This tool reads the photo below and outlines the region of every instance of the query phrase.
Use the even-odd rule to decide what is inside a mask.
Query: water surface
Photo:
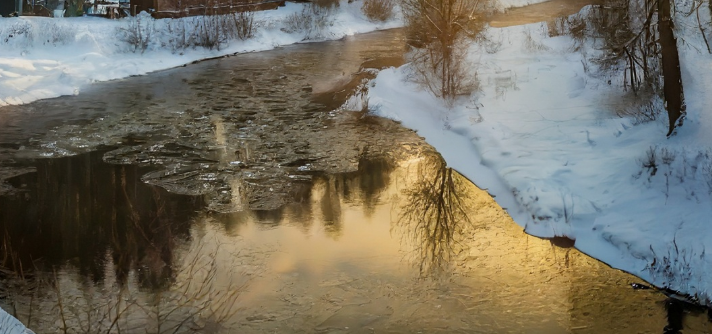
[[[660,333],[668,323],[664,296],[652,290],[633,290],[629,284],[638,280],[558,243],[527,236],[487,194],[444,165],[443,158],[414,133],[392,121],[334,107],[377,68],[399,64],[404,48],[402,31],[393,30],[331,42],[303,45],[210,61],[146,76],[95,85],[79,95],[2,108],[0,167],[7,181],[0,202],[1,306],[39,332],[94,332],[317,333],[454,333]],[[686,307],[685,333],[704,333],[712,330],[704,314]]]

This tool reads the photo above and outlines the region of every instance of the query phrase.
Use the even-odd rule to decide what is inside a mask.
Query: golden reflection
[[[396,225],[402,230],[403,235],[412,240],[417,265],[421,275],[429,275],[447,269],[450,263],[455,257],[468,248],[468,244],[463,242],[464,238],[464,232],[471,224],[468,214],[471,198],[465,180],[450,168],[446,166],[441,156],[433,154],[425,157],[415,166],[415,181],[402,191],[404,203],[401,207]]]
[[[325,232],[333,238],[337,240],[341,233],[341,222],[342,216],[341,203],[342,199],[338,187],[338,179],[331,175],[316,180],[313,186],[315,195],[314,200],[318,200],[321,213],[322,222],[324,223]]]
[[[560,248],[561,240],[544,240],[526,235],[489,195],[449,168],[436,153],[427,152],[394,168],[389,159],[362,157],[357,172],[314,176],[313,182],[304,182],[291,193],[295,202],[276,210],[234,212],[227,214],[203,213],[183,232],[179,209],[191,204],[138,188],[132,168],[117,166],[107,183],[113,190],[109,198],[100,197],[102,203],[115,201],[120,205],[101,207],[108,216],[86,215],[74,205],[65,210],[72,217],[94,217],[105,226],[118,229],[110,237],[84,232],[81,241],[59,234],[68,245],[105,245],[88,260],[100,259],[103,265],[96,269],[105,272],[96,285],[86,281],[80,265],[71,256],[60,269],[49,296],[60,296],[75,308],[64,313],[68,323],[86,326],[86,307],[102,312],[128,309],[118,326],[129,333],[136,323],[156,333],[180,324],[172,319],[185,319],[205,332],[325,332],[347,327],[354,332],[482,332],[547,333],[659,332],[667,324],[663,296],[651,290],[633,291],[629,284],[638,280],[604,265],[571,248]],[[39,298],[29,287],[19,301],[21,320],[29,319],[27,304],[40,305],[56,311],[57,298]],[[687,315],[685,333],[705,333],[711,327],[702,316]],[[59,319],[57,313],[49,310],[46,315],[32,314],[36,328],[51,328],[45,332],[57,332],[56,322],[40,327],[43,319]],[[121,218],[128,214],[123,193],[127,193],[139,221]],[[423,280],[417,278],[447,271],[446,279]],[[90,231],[98,231],[87,218],[80,225]],[[160,331],[155,327],[158,319],[171,319]],[[161,221],[144,211],[152,209],[164,216]],[[173,273],[162,274],[168,256]],[[10,235],[25,225],[7,225]],[[3,215],[14,203],[0,202]],[[97,325],[106,332],[111,323]],[[72,174],[60,167],[57,174]],[[161,228],[175,219],[169,230]],[[416,262],[404,261],[404,253]],[[63,249],[50,244],[52,250]]]
[[[335,193],[342,197],[342,201],[352,205],[359,205],[363,207],[365,217],[370,217],[374,212],[375,208],[383,199],[382,194],[387,191],[391,181],[390,174],[394,171],[393,162],[383,157],[367,157],[366,152],[359,157],[357,170],[353,172],[344,173],[328,176],[334,179]]]
[[[256,280],[240,300],[245,317],[258,318],[265,314],[285,314],[285,322],[240,320],[240,325],[255,332],[318,331],[347,327],[356,332],[371,330],[402,333],[456,328],[464,332],[570,333],[630,332],[637,328],[647,332],[658,331],[666,325],[663,304],[653,303],[661,297],[651,292],[636,293],[630,289],[631,276],[611,269],[571,248],[560,248],[561,240],[544,240],[526,235],[486,192],[479,189],[455,171],[448,169],[437,154],[425,153],[382,175],[386,182],[372,182],[364,179],[381,177],[347,174],[316,177],[309,204],[316,214],[312,221],[319,222],[304,229],[302,222],[287,213],[279,228],[265,229],[255,219],[240,231],[241,242],[223,240],[242,254],[268,254],[264,279]],[[328,196],[339,197],[339,238],[334,238],[323,219],[322,208],[336,202]],[[386,184],[378,190],[372,214],[367,217],[358,184]],[[450,274],[447,279],[425,280],[412,278],[446,271]],[[416,262],[404,261],[403,253]],[[214,233],[215,238],[222,240],[226,237]],[[645,314],[644,318],[635,318],[635,314]]]

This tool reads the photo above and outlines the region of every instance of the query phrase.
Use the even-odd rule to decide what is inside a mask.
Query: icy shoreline
[[[567,35],[550,36],[546,23],[503,28],[487,28],[487,38],[496,46],[473,43],[468,54],[469,60],[476,64],[480,91],[448,108],[431,94],[407,80],[410,65],[381,71],[369,88],[368,101],[373,114],[400,121],[405,126],[415,130],[442,154],[448,164],[494,196],[497,201],[527,233],[542,237],[566,236],[574,240],[577,249],[614,267],[631,273],[655,285],[695,296],[701,304],[710,305],[712,260],[704,255],[707,248],[712,248],[712,230],[706,223],[712,212],[712,152],[711,145],[712,123],[704,107],[712,104],[708,91],[712,81],[706,75],[712,67],[699,33],[695,34],[696,23],[678,13],[678,30],[684,86],[688,107],[688,119],[676,137],[666,139],[666,119],[644,123],[627,114],[632,105],[625,99],[621,75],[600,75],[584,55],[599,52],[592,41],[578,41]],[[706,9],[700,9],[700,16],[709,17]]]
[[[25,327],[21,322],[1,309],[0,310],[0,334],[33,334],[33,332]]]
[[[276,10],[254,12],[254,37],[243,40],[235,39],[226,41],[218,50],[199,47],[171,50],[169,37],[177,22],[192,29],[194,17],[178,19],[161,19],[152,21],[153,35],[145,52],[131,52],[130,47],[117,38],[120,29],[128,29],[131,19],[111,20],[92,17],[65,18],[59,19],[37,17],[0,18],[0,106],[24,104],[38,100],[66,95],[78,94],[82,88],[94,82],[114,80],[176,67],[207,59],[241,53],[271,50],[278,47],[298,43],[340,39],[346,36],[403,26],[399,15],[385,22],[373,23],[361,13],[361,2],[348,3],[344,1],[329,18],[330,22],[315,35],[304,31],[289,31],[287,22],[290,15],[301,13],[306,4],[289,3]]]

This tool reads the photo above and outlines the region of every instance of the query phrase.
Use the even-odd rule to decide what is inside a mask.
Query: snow
[[[4,310],[0,309],[0,334],[32,334],[33,332],[25,327],[21,322],[4,311]]]
[[[681,2],[676,19],[688,116],[680,133],[667,140],[665,121],[642,123],[627,114],[632,104],[621,95],[621,76],[596,75],[596,67],[586,56],[598,52],[590,40],[582,44],[568,36],[549,36],[546,23],[487,29],[489,44],[473,44],[468,52],[482,89],[450,108],[415,84],[407,82],[408,66],[381,71],[369,91],[369,103],[374,113],[397,120],[414,129],[442,153],[448,164],[488,191],[528,233],[543,237],[566,236],[576,240],[575,247],[613,266],[631,272],[652,283],[694,295],[709,304],[709,292],[712,287],[712,263],[705,250],[712,247],[712,231],[707,224],[712,212],[712,116],[706,111],[712,100],[710,95],[712,62],[693,16],[688,16],[690,2]],[[329,24],[316,35],[285,31],[287,17],[302,11],[304,5],[289,3],[284,8],[256,13],[257,30],[253,39],[228,41],[219,49],[170,47],[169,29],[193,25],[195,18],[152,20],[155,37],[144,52],[132,52],[126,43],[116,40],[117,31],[130,27],[130,18],[116,21],[90,17],[55,19],[35,17],[0,18],[0,106],[78,93],[91,82],[113,80],[179,66],[207,58],[239,53],[267,50],[294,43],[330,39],[402,25],[399,17],[384,23],[369,22],[360,12],[361,2],[342,3]],[[0,331],[22,333],[19,323],[0,309]],[[525,0],[500,0],[498,8],[522,6],[540,1]],[[644,167],[653,151],[656,169]],[[709,17],[709,6],[701,6],[700,17]]]
[[[475,63],[480,90],[448,107],[426,90],[408,80],[410,64],[381,71],[369,88],[368,101],[373,113],[400,121],[404,126],[414,129],[441,153],[449,165],[489,192],[528,233],[542,237],[565,236],[575,240],[576,248],[615,267],[632,273],[660,287],[666,287],[698,297],[701,303],[709,305],[712,286],[712,259],[705,254],[707,248],[712,249],[712,229],[708,223],[712,212],[712,121],[707,109],[712,103],[712,97],[707,93],[712,85],[712,60],[698,30],[695,15],[685,16],[689,9],[677,9],[677,26],[688,118],[676,136],[666,140],[667,121],[664,113],[659,121],[641,122],[628,113],[634,105],[623,94],[622,74],[601,74],[587,56],[599,52],[591,40],[580,42],[567,35],[549,37],[547,23],[501,28],[487,28],[488,43],[473,42],[468,53],[469,60]],[[656,171],[645,167],[649,152],[655,152]],[[709,17],[706,6],[702,6],[699,17]],[[662,108],[661,101],[652,100],[653,107]]]
[[[184,49],[176,46],[168,29],[183,27],[190,32],[199,18],[149,20],[143,16],[142,27],[150,26],[153,35],[145,52],[133,52],[129,45],[117,39],[121,29],[130,29],[132,19],[112,20],[93,17],[64,18],[60,19],[37,17],[0,18],[0,106],[29,103],[36,100],[79,93],[83,87],[93,82],[113,80],[179,66],[203,59],[239,53],[269,50],[281,46],[302,42],[341,38],[349,35],[402,26],[399,15],[387,22],[377,23],[368,21],[360,11],[361,1],[350,3],[343,2],[334,13],[325,28],[312,35],[300,31],[289,33],[284,31],[289,16],[302,11],[304,4],[287,3],[285,7],[255,13],[255,37],[243,41],[238,39],[230,40],[218,50],[199,47]]]
[[[231,39],[219,49],[193,48],[183,48],[176,46],[175,35],[177,29],[184,28],[188,34],[195,29],[197,17],[177,19],[144,20],[139,24],[152,28],[151,40],[145,52],[136,52],[116,37],[131,27],[132,19],[110,20],[94,17],[63,18],[59,19],[40,17],[0,18],[0,106],[24,104],[41,99],[77,94],[85,87],[93,82],[114,80],[180,66],[200,60],[239,53],[270,50],[277,47],[302,42],[339,39],[346,36],[378,30],[400,27],[402,23],[400,12],[396,8],[394,18],[385,22],[371,22],[361,12],[362,1],[342,2],[323,29],[306,33],[301,31],[287,33],[289,16],[301,13],[306,4],[287,3],[285,7],[255,13],[255,36],[246,40]],[[498,0],[497,8],[502,9],[525,5],[546,0]]]

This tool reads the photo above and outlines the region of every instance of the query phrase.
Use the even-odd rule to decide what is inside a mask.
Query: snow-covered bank
[[[4,310],[0,309],[0,334],[29,334],[34,333],[25,327],[21,322],[4,311]]]
[[[696,15],[684,16],[690,10],[678,9],[677,23],[688,118],[677,136],[666,140],[666,120],[643,122],[630,111],[642,108],[624,96],[621,73],[604,74],[589,57],[599,52],[594,39],[577,39],[570,36],[553,34],[546,23],[504,28],[487,28],[487,43],[473,44],[468,54],[471,61],[478,64],[476,70],[481,90],[449,109],[421,87],[407,81],[410,65],[382,71],[372,83],[368,97],[370,108],[376,114],[402,121],[403,125],[414,129],[441,152],[448,164],[494,195],[496,199],[528,233],[543,237],[566,236],[576,240],[577,248],[615,267],[632,273],[654,284],[698,296],[701,303],[710,303],[712,258],[705,254],[707,248],[712,249],[712,229],[708,222],[712,212],[712,122],[706,106],[712,105],[710,72],[712,60],[697,29]],[[653,99],[647,107],[661,109],[661,102]],[[700,8],[700,16],[709,18],[708,8]]]
[[[295,31],[289,27],[289,17],[302,12],[305,4],[287,3],[286,7],[275,10],[256,12],[254,17],[255,25],[254,37],[245,40],[235,39],[226,41],[219,49],[195,48],[176,48],[172,37],[177,29],[197,29],[195,22],[199,18],[165,19],[150,21],[152,32],[145,52],[131,52],[131,47],[118,38],[122,30],[131,29],[132,19],[112,20],[88,17],[55,19],[40,17],[0,18],[0,105],[29,103],[35,100],[79,93],[82,87],[92,82],[118,79],[179,66],[203,59],[238,53],[269,50],[281,46],[307,41],[338,39],[348,35],[398,27],[402,25],[398,15],[386,22],[376,23],[369,21],[361,11],[362,1],[348,3],[344,1],[329,17],[320,31]]]
[[[114,80],[180,66],[204,59],[239,53],[270,50],[277,47],[308,41],[332,40],[355,34],[399,27],[403,24],[399,10],[395,9],[393,18],[385,22],[373,22],[368,20],[361,11],[363,1],[343,2],[323,23],[323,27],[306,31],[297,31],[289,25],[294,16],[303,13],[306,4],[287,3],[285,7],[274,10],[255,12],[254,21],[254,37],[245,40],[233,39],[225,41],[218,50],[199,47],[182,48],[175,35],[186,35],[197,29],[196,17],[178,19],[144,20],[138,25],[151,25],[151,31],[147,47],[144,52],[136,52],[119,36],[132,29],[133,19],[111,20],[92,17],[65,18],[59,19],[40,17],[0,18],[0,106],[22,104],[42,99],[74,94],[78,94],[84,86],[93,82]],[[494,6],[500,10],[545,1],[541,0],[498,0]]]

